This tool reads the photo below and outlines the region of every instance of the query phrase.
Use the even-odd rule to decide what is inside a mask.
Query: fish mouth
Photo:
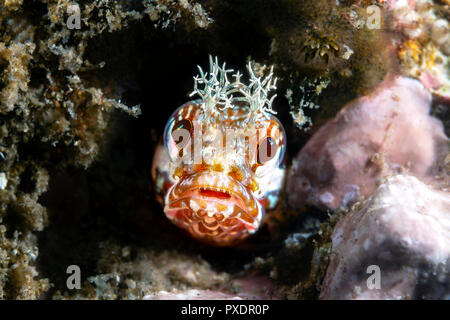
[[[242,240],[257,231],[265,211],[258,201],[246,187],[236,180],[223,173],[213,172],[201,172],[184,177],[170,189],[166,197],[164,212],[169,219],[178,226],[188,231],[194,238],[214,245],[225,246]]]

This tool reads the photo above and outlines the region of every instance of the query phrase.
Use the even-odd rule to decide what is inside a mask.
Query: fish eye
[[[192,132],[193,128],[192,123],[189,119],[182,119],[173,123],[172,129],[170,131],[169,153],[173,160],[177,158],[182,159],[185,153],[184,148],[188,146],[192,137]]]
[[[177,121],[173,127],[171,133],[172,138],[175,142],[177,145],[182,142],[182,136],[180,136],[180,130],[187,130],[192,137],[192,122],[188,119],[183,119],[178,121]]]
[[[189,151],[192,138],[193,125],[190,119],[177,119],[177,114],[171,117],[166,125],[164,136],[164,143],[168,152],[169,156],[171,160],[176,162],[180,160],[184,161],[188,161],[187,158],[185,160],[183,157],[188,155]]]
[[[263,165],[274,158],[277,153],[278,146],[277,145],[274,139],[270,137],[267,137],[259,143],[257,147],[257,159],[256,163],[259,165]]]

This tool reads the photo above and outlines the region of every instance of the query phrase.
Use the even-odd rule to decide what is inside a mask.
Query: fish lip
[[[239,210],[253,217],[254,221],[251,223],[241,218],[240,214],[237,218],[246,228],[249,233],[254,233],[258,229],[263,216],[265,212],[256,197],[243,185],[238,181],[222,173],[216,172],[199,172],[182,179],[172,186],[167,193],[164,210],[168,219],[173,220],[177,211],[188,209],[185,207],[173,207],[174,204],[184,201],[188,201],[192,199],[198,199],[211,202],[221,203],[227,205],[233,205],[239,208]],[[201,183],[194,183],[188,187],[184,186],[185,190],[177,194],[177,189],[188,179],[194,181],[199,177],[213,177],[211,176],[219,177],[223,180],[235,185],[234,192],[230,188]],[[220,192],[229,195],[229,198],[223,199],[212,196],[207,196],[201,193],[201,190]],[[256,216],[251,214],[252,210],[256,212]],[[226,219],[230,218],[230,215],[225,215]]]
[[[243,203],[239,196],[228,193],[231,197],[229,199],[225,200],[219,198],[208,196],[203,196],[196,191],[204,188],[202,187],[198,188],[190,190],[192,191],[187,192],[181,197],[174,201],[168,203],[164,211],[167,213],[168,210],[182,210],[186,208],[184,207],[176,208],[172,207],[173,204],[185,201],[189,201],[193,199],[198,200],[203,200],[203,201],[219,203],[227,205],[233,205],[237,207],[241,211],[250,214],[249,211]],[[247,222],[244,223],[247,225],[252,225]],[[217,190],[208,189],[208,190],[217,191]],[[226,216],[224,217],[228,218],[231,216]]]
[[[240,182],[229,176],[220,172],[211,172],[201,172],[193,174],[183,178],[178,182],[172,186],[172,188],[168,193],[169,196],[172,190],[173,198],[179,199],[192,196],[197,197],[202,196],[197,192],[202,190],[209,191],[214,191],[228,194],[230,197],[238,199],[242,203],[242,207],[248,207],[248,203],[257,202],[257,201],[251,192],[242,184]],[[213,183],[210,182],[215,179],[220,181],[221,186]],[[167,203],[169,203],[171,199],[169,198]],[[203,195],[206,199],[208,197]],[[210,197],[212,199],[215,197]]]
[[[177,201],[179,201],[193,198],[207,201],[220,203],[225,204],[233,204],[239,207],[243,211],[248,212],[250,211],[244,201],[241,195],[219,188],[208,186],[196,186],[184,193]],[[211,196],[205,195],[203,191],[210,191],[222,193],[229,195],[227,199]]]

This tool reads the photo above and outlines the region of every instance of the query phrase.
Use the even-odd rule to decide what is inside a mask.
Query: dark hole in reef
[[[44,84],[48,83],[48,79],[46,77],[47,72],[44,68],[38,67],[32,67],[30,70],[30,79],[29,86],[33,88],[37,88],[41,85],[46,85]]]
[[[50,180],[49,191],[41,197],[41,202],[48,208],[49,224],[43,232],[39,233],[39,240],[40,252],[37,263],[43,277],[48,277],[54,285],[47,294],[49,298],[57,290],[65,291],[67,289],[66,282],[68,275],[65,270],[71,265],[78,265],[81,270],[82,282],[95,273],[95,268],[99,255],[99,240],[108,238],[108,228],[98,223],[96,214],[90,214],[88,207],[90,199],[90,192],[85,170],[69,168],[61,169],[56,168],[50,172],[52,178]]]
[[[25,14],[33,25],[39,25],[41,22],[42,17],[46,16],[48,12],[48,9],[47,4],[43,3],[44,2],[29,0],[31,1],[23,1],[22,8],[21,6],[21,11]]]
[[[310,272],[310,263],[304,263],[310,261],[314,250],[314,245],[312,239],[308,239],[303,247],[299,250],[293,250],[283,249],[278,256],[276,263],[278,268],[278,281],[283,284],[290,284],[297,283],[301,280],[307,278]]]
[[[3,217],[3,224],[7,226],[9,226],[8,227],[5,234],[7,238],[12,239],[14,238],[14,234],[15,230],[23,230],[23,219],[16,213],[15,209],[10,207],[8,211],[8,214]]]
[[[80,265],[83,278],[96,274],[99,255],[98,244],[111,238],[120,245],[130,245],[137,248],[142,247],[157,251],[175,249],[200,254],[217,270],[230,272],[239,271],[255,258],[280,249],[280,243],[272,240],[265,226],[243,246],[234,248],[223,248],[207,247],[193,240],[166,219],[152,192],[150,170],[154,149],[161,138],[165,124],[171,114],[177,107],[190,100],[188,96],[193,86],[193,76],[198,72],[197,65],[208,71],[208,54],[219,56],[220,62],[227,61],[227,66],[245,72],[246,57],[250,56],[257,61],[264,62],[270,47],[270,39],[259,31],[260,22],[235,15],[233,19],[214,17],[218,21],[212,32],[206,31],[202,34],[189,33],[179,29],[174,34],[171,30],[152,32],[153,24],[147,19],[132,24],[125,30],[104,34],[90,40],[84,58],[93,64],[106,63],[103,68],[89,70],[79,74],[91,86],[104,88],[106,97],[121,98],[126,105],[141,105],[142,115],[135,119],[119,111],[114,113],[114,131],[108,135],[108,142],[101,154],[101,158],[87,170],[70,168],[52,169],[49,192],[43,196],[42,202],[48,209],[51,223],[39,236],[40,251],[39,264],[42,274],[55,284],[55,288],[65,291],[67,275],[64,268],[72,264]],[[274,107],[278,112],[277,116],[285,126],[292,122],[282,88]]]
[[[5,71],[9,64],[8,61],[0,59],[0,77],[4,76],[3,75],[4,70]],[[0,82],[0,91],[4,89],[6,86],[6,82],[7,81],[3,82],[4,81]]]
[[[29,166],[27,166],[20,176],[20,182],[18,188],[18,190],[26,193],[32,193],[35,189],[36,182],[34,178],[34,174],[33,170],[34,169]]]

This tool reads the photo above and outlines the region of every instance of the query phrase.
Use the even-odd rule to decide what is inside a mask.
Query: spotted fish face
[[[210,71],[206,74],[199,66],[199,75],[194,78],[194,92],[190,95],[199,95],[201,99],[189,102],[177,109],[167,122],[162,143],[157,149],[153,163],[152,175],[155,181],[159,201],[163,204],[165,214],[174,224],[186,230],[195,238],[210,244],[225,246],[241,241],[257,231],[267,210],[275,206],[284,180],[285,170],[282,163],[286,146],[286,139],[283,127],[275,117],[271,106],[275,96],[268,98],[268,93],[276,87],[277,78],[273,78],[273,67],[267,77],[257,76],[250,61],[248,65],[249,85],[241,82],[242,75],[238,72],[232,75],[234,82],[229,81],[229,73],[234,70],[227,70],[225,64],[220,68],[217,59],[210,58]]]
[[[165,214],[174,224],[186,230],[195,238],[210,244],[225,246],[241,241],[258,230],[266,211],[274,207],[283,184],[285,171],[283,161],[286,145],[285,133],[281,124],[274,116],[264,113],[255,114],[249,122],[249,108],[244,108],[237,103],[224,110],[217,109],[213,114],[206,114],[201,101],[191,101],[182,106],[171,116],[166,125],[163,144],[158,147],[153,164],[153,174],[156,184],[156,190],[163,205]]]

